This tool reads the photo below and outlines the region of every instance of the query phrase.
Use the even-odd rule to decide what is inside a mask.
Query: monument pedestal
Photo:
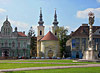
[[[84,54],[83,59],[88,60],[97,60],[98,58],[98,51],[90,50],[88,50],[84,52]]]

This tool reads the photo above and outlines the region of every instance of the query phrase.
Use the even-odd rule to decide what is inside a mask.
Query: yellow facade
[[[52,41],[41,41],[41,50],[42,56],[46,57],[59,57],[60,52],[59,47],[59,42],[58,41],[54,41],[50,40]],[[49,51],[50,51],[54,52],[50,55],[52,56],[49,55]]]
[[[60,57],[60,51],[59,46],[59,42],[54,40],[50,40],[52,41],[38,41],[37,44],[37,57],[56,57]],[[54,52],[50,55],[52,56],[49,55],[49,51],[50,51]]]

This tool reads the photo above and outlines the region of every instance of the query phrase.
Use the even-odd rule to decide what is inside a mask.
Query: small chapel
[[[52,32],[50,31],[45,35],[44,36],[45,27],[44,24],[43,26],[44,22],[42,18],[42,9],[40,9],[40,16],[39,23],[38,21],[39,26],[37,26],[37,31],[38,29],[37,36],[37,57],[41,57],[48,58],[46,57],[50,58],[55,57],[59,57],[60,56],[60,52],[59,43],[57,36],[57,31],[56,33],[57,28],[59,28],[58,24],[59,22],[57,20],[57,16],[56,11],[55,9],[54,20],[52,28]]]

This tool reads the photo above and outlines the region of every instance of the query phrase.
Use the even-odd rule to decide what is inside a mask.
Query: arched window
[[[18,48],[20,48],[20,42],[18,42]]]
[[[3,46],[3,43],[0,44]]]
[[[40,29],[40,35],[42,35],[42,31]]]
[[[100,57],[100,52],[99,50],[98,57],[99,59]]]
[[[51,58],[53,57],[53,52],[54,51],[50,50],[48,52],[48,57]]]
[[[7,34],[7,27],[5,30],[6,36]]]
[[[79,58],[79,52],[76,53],[76,58]]]
[[[24,42],[24,48],[26,46],[26,42]]]
[[[4,29],[4,35],[5,33],[5,27]]]
[[[5,45],[6,48],[8,44],[6,40]]]
[[[15,47],[15,42],[13,40],[12,45],[12,47]]]
[[[56,35],[57,35],[56,31],[55,34]]]
[[[10,29],[9,27],[7,33],[8,31],[8,36],[10,33]]]

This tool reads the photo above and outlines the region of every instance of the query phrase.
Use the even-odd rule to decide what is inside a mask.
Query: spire
[[[59,22],[57,20],[56,8],[55,9],[54,20],[53,24],[57,26],[57,25]]]
[[[8,21],[8,14],[6,17],[6,21]]]
[[[54,21],[58,21],[57,20],[56,8],[55,9]]]
[[[43,26],[44,22],[42,18],[42,8],[40,8],[40,18],[38,24],[41,26]]]

